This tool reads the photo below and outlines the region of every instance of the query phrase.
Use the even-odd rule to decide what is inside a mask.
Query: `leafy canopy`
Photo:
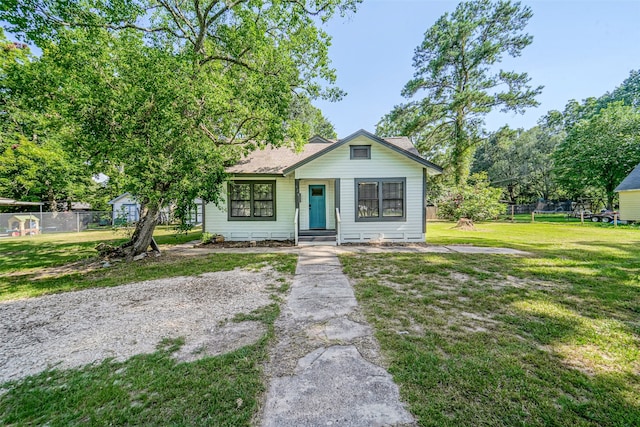
[[[532,37],[523,31],[532,15],[531,9],[517,2],[503,1],[476,0],[460,3],[452,14],[446,13],[426,32],[422,44],[416,48],[413,60],[414,78],[405,85],[401,94],[410,100],[422,94],[422,98],[397,106],[379,122],[377,132],[386,135],[398,133],[411,136],[421,151],[440,162],[453,174],[456,183],[464,182],[468,176],[471,157],[480,140],[486,114],[498,108],[502,111],[523,112],[525,108],[538,105],[534,97],[541,92],[542,87],[532,88],[529,84],[530,79],[527,74],[495,69],[505,55],[516,57],[532,42]]]
[[[142,217],[133,236],[134,253],[146,250],[161,206],[170,201],[177,202],[181,213],[197,196],[206,201],[216,201],[224,178],[224,166],[248,151],[270,145],[281,145],[290,140],[299,146],[308,138],[311,127],[292,111],[298,97],[339,99],[343,92],[332,86],[336,76],[328,57],[329,36],[315,24],[330,18],[334,14],[354,10],[359,0],[262,0],[159,2],[151,0],[48,0],[14,0],[0,10],[0,18],[8,23],[12,31],[38,44],[44,54],[29,67],[29,76],[35,83],[30,89],[20,88],[14,95],[33,100],[30,106],[44,108],[67,130],[66,148],[84,161],[93,172],[126,176],[123,190],[133,193],[142,203]]]
[[[558,147],[554,155],[554,159],[559,182],[575,195],[580,195],[590,188],[594,188],[606,197],[608,208],[612,208],[615,195],[615,189],[640,161],[640,114],[635,108],[616,102],[587,119],[577,122],[571,129],[566,139]]]

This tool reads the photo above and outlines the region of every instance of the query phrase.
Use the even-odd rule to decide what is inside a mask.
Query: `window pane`
[[[375,199],[376,201],[378,198],[378,182],[360,182],[358,185],[359,200]]]
[[[257,182],[254,186],[254,200],[273,200],[273,184],[270,183],[266,184],[257,184]]]
[[[250,200],[250,184],[241,184],[231,183],[231,200]]]
[[[254,201],[254,217],[273,217],[274,215],[273,205],[273,201]]]
[[[383,217],[403,217],[403,199],[393,199],[391,200],[383,200]]]
[[[403,182],[383,182],[383,199],[402,199],[404,195],[403,192]]]
[[[403,217],[404,201],[404,193],[403,182],[384,182],[382,189],[383,193],[382,212],[382,217]]]
[[[231,217],[250,217],[250,201],[231,201]]]
[[[375,217],[379,217],[378,200],[368,200],[366,201],[360,201],[358,207],[358,216],[361,218]]]
[[[318,188],[317,187],[311,189],[311,195],[314,196],[323,196],[323,189],[322,187]]]
[[[379,217],[378,190],[378,182],[360,182],[358,185],[358,217],[362,218],[375,217]]]

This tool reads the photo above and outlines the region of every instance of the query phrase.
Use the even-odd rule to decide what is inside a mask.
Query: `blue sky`
[[[486,120],[487,130],[495,130],[505,124],[515,127],[531,128],[543,114],[552,109],[562,110],[569,99],[581,100],[591,96],[599,96],[621,84],[632,69],[640,69],[640,0],[562,1],[540,0],[521,2],[532,8],[534,14],[526,30],[535,38],[518,59],[506,58],[501,65],[503,69],[529,73],[533,86],[544,85],[543,93],[538,97],[540,107],[529,109],[523,116],[510,113],[492,113]],[[406,0],[364,0],[357,13],[345,18],[336,18],[323,27],[333,37],[330,55],[338,75],[337,85],[349,94],[339,103],[314,102],[334,125],[339,137],[345,137],[361,128],[374,132],[378,120],[395,105],[405,101],[400,95],[401,88],[413,75],[412,60],[414,48],[423,40],[424,32],[445,12],[455,10],[458,1]]]

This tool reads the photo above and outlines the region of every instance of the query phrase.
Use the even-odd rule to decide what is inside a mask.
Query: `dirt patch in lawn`
[[[207,273],[194,277],[179,277],[149,281],[110,288],[98,288],[15,301],[0,303],[0,383],[25,377],[53,367],[66,368],[76,367],[110,358],[123,361],[137,354],[154,352],[159,342],[165,338],[184,337],[185,343],[178,355],[180,360],[186,361],[230,351],[258,340],[266,332],[261,322],[234,323],[231,319],[238,314],[248,313],[272,303],[271,289],[281,285],[279,273],[267,268],[257,272],[236,269],[232,271]]]

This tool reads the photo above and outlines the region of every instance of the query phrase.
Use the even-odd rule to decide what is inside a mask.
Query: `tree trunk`
[[[122,248],[126,258],[129,262],[134,257],[145,252],[151,243],[154,231],[159,219],[160,208],[158,204],[150,203],[141,205],[141,217],[137,224],[134,232],[130,240],[123,245]]]
[[[464,115],[458,112],[454,126],[454,145],[452,155],[452,159],[454,171],[454,181],[456,186],[465,184],[469,175],[471,160],[469,154],[469,144],[468,137],[464,129]]]

